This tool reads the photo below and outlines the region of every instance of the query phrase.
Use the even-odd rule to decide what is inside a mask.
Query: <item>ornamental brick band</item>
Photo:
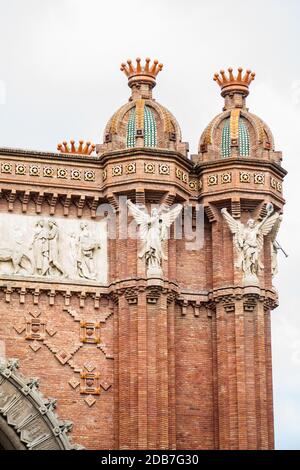
[[[278,294],[273,284],[280,247],[276,240],[284,205],[282,155],[276,150],[272,133],[264,121],[247,110],[246,99],[254,74],[240,70],[215,76],[224,98],[223,111],[211,121],[200,137],[198,153],[188,157],[188,144],[182,141],[180,126],[172,113],[151,97],[161,68],[158,61],[142,60],[122,64],[130,89],[129,100],[114,113],[105,128],[102,142],[64,141],[54,153],[0,147],[0,346],[8,357],[17,357],[26,376],[39,377],[44,394],[57,397],[59,415],[73,422],[72,439],[88,449],[270,449],[274,448],[271,342],[271,311],[278,306]],[[42,399],[35,382],[21,378],[14,362],[7,362],[0,371],[0,443],[3,448],[73,448],[67,436],[70,425],[59,420],[53,413],[54,401]],[[131,214],[127,210],[126,200],[131,200]]]

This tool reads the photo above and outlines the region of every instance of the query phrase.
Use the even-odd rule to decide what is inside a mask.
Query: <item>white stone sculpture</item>
[[[167,259],[164,253],[162,244],[165,239],[166,241],[168,234],[168,229],[176,219],[182,210],[182,206],[178,204],[176,207],[171,210],[164,212],[155,208],[151,212],[151,216],[144,210],[142,210],[128,199],[127,204],[130,211],[139,227],[140,238],[143,244],[142,249],[138,255],[141,258],[145,258],[147,269],[147,276],[162,276],[162,261]]]
[[[78,273],[78,268],[77,264],[78,258],[78,237],[75,232],[72,232],[69,236],[69,240],[70,252],[72,267],[71,265],[72,270],[72,274],[71,277],[77,277]]]
[[[106,221],[97,221],[81,222],[76,219],[61,219],[57,218],[43,219],[36,216],[17,214],[8,214],[0,213],[0,231],[1,235],[0,246],[0,275],[10,276],[14,275],[50,279],[65,278],[77,280],[85,280],[96,281],[101,284],[106,284],[108,273],[107,248],[107,228]]]
[[[42,274],[45,275],[48,273],[51,275],[55,275],[57,272],[67,278],[67,274],[62,266],[59,261],[59,229],[57,223],[53,220],[48,220],[48,231],[47,235],[48,245],[48,265],[47,270]]]
[[[92,237],[89,229],[87,223],[83,222],[80,225],[80,233],[78,239],[77,263],[78,275],[83,278],[90,279],[95,279],[96,277],[95,267],[94,260],[95,251],[100,249],[100,243]]]
[[[35,274],[43,276],[48,270],[49,263],[48,260],[48,238],[47,231],[45,227],[45,223],[44,220],[40,220],[35,224],[33,240],[31,246],[33,253],[34,262],[35,268]]]
[[[33,264],[31,255],[29,250],[24,242],[23,234],[19,227],[15,226],[11,235],[10,241],[3,242],[3,236],[0,245],[0,262],[7,262],[11,263],[13,270],[13,274],[17,274],[22,268],[27,274],[32,274]]]
[[[22,267],[27,273],[31,273],[30,272],[28,268],[28,264],[31,265],[31,260],[29,256],[27,254],[25,249],[23,250],[20,246],[19,249],[18,249],[0,246],[0,262],[11,262],[12,264],[13,270],[13,274],[17,274]]]
[[[263,248],[264,236],[268,235],[281,218],[278,213],[273,214],[274,209],[272,204],[267,204],[267,214],[262,221],[258,223],[254,219],[249,219],[245,225],[232,217],[224,207],[221,211],[234,237],[234,245],[237,251],[238,255],[236,267],[242,269],[244,276],[244,285],[259,285],[259,281],[258,276],[259,270],[264,268],[264,267],[260,259],[260,254]]]

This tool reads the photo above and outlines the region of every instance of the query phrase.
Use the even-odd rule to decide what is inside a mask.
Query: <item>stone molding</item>
[[[25,444],[26,448],[30,450],[78,450],[83,449],[83,447],[73,443],[67,435],[72,430],[72,422],[60,420],[54,411],[56,404],[56,399],[46,399],[38,389],[38,380],[34,378],[30,379],[25,378],[18,370],[19,366],[18,360],[14,359],[9,359],[0,364],[0,414],[5,418],[7,422],[18,434],[21,442]]]
[[[146,292],[148,297],[158,297],[163,293],[167,295],[174,300],[180,299],[184,299],[191,303],[195,302],[206,303],[222,301],[223,298],[229,298],[236,300],[253,296],[269,304],[271,309],[275,309],[278,305],[278,293],[273,289],[263,289],[257,286],[230,286],[222,287],[207,291],[188,291],[180,288],[176,282],[165,280],[167,279],[153,279],[151,285],[148,278],[137,278],[114,282],[106,286],[80,285],[73,285],[61,282],[59,285],[49,281],[42,283],[37,288],[35,282],[22,279],[18,280],[9,280],[0,279],[0,290],[4,291],[5,295],[5,301],[9,303],[14,292],[18,293],[20,298],[20,303],[25,303],[25,298],[26,294],[31,294],[34,299],[34,305],[38,305],[40,294],[46,294],[49,298],[49,305],[54,305],[56,295],[63,295],[65,299],[65,306],[69,308],[72,295],[80,298],[80,307],[84,308],[86,298],[91,297],[94,301],[94,308],[99,308],[101,298],[111,299],[114,303],[118,303],[119,297],[124,295],[128,301],[128,303],[133,305],[138,303],[138,296],[140,292]]]

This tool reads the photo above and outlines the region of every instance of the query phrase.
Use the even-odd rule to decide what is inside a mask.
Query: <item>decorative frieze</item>
[[[241,171],[240,174],[240,182],[243,183],[250,183],[251,181],[251,173],[243,171]]]
[[[265,173],[259,172],[239,171],[239,182],[245,184],[253,183],[257,185],[265,185]],[[218,174],[211,174],[207,176],[207,185],[210,186],[216,185],[220,182],[222,184],[227,184],[233,182],[233,174],[230,170],[230,172],[226,172]],[[272,188],[278,191],[282,190],[281,184],[279,181],[272,177],[270,181],[270,184]]]
[[[185,183],[189,182],[188,181],[188,174],[186,173],[181,169],[177,167],[175,170],[175,174],[178,179]]]
[[[26,165],[23,163],[15,163],[14,169],[12,164],[8,162],[3,162],[0,167],[1,173],[8,174],[13,174],[13,169],[16,176],[26,176],[27,174],[30,176],[47,178],[47,179],[56,177],[59,179],[82,180],[82,174],[81,170],[77,168],[69,169],[62,167],[55,168],[51,166],[47,165],[42,167],[34,164]],[[96,178],[95,170],[89,169],[84,170],[84,181],[95,182]],[[103,172],[103,180],[105,180],[104,175],[107,171],[105,169]]]
[[[262,186],[266,184],[266,180],[267,174],[264,172],[242,171],[237,171],[238,181],[243,184],[253,184]],[[235,173],[234,171],[228,171],[206,175],[206,180],[207,186],[212,186],[220,184],[224,185],[232,182],[237,180],[234,179]],[[274,177],[270,177],[270,187],[276,191],[282,192],[282,182]],[[191,180],[189,184],[190,185],[190,189],[195,190],[196,186],[194,180]],[[181,173],[177,168],[176,173],[176,177],[179,178],[181,177]],[[199,187],[201,184],[199,180]]]
[[[1,166],[1,171],[2,173],[11,174],[13,170],[12,169],[12,164],[10,163],[2,163]]]
[[[32,176],[40,176],[41,169],[40,166],[36,165],[30,165],[29,168],[29,175]]]
[[[57,169],[57,177],[63,179],[67,179],[68,177],[68,171],[64,168],[61,168]]]
[[[159,164],[159,174],[166,175],[170,175],[170,166],[168,164],[162,163],[163,164]]]
[[[34,278],[42,280],[53,279],[72,279],[96,281],[106,284],[107,278],[107,229],[105,220],[97,222],[78,221],[74,219],[66,219],[50,218],[46,220],[38,217],[3,213],[0,217],[0,229],[2,234],[0,260],[0,273],[11,277],[18,276]],[[54,194],[48,201],[50,208],[50,213],[54,211],[57,201],[57,195]],[[78,210],[82,209],[81,205],[86,203],[84,198],[78,204]]]
[[[257,184],[264,184],[265,182],[265,177],[264,173],[254,173],[254,183]]]
[[[136,173],[136,163],[134,162],[132,162],[125,165],[125,173],[128,174],[132,174]]]
[[[15,169],[15,173],[18,175],[26,175],[26,166],[23,164],[16,164]]]
[[[146,173],[155,174],[155,165],[154,163],[146,162],[144,164],[144,172]]]
[[[221,183],[223,184],[227,184],[232,182],[232,173],[230,172],[226,172],[221,174]]]
[[[189,187],[191,191],[198,191],[199,187],[199,184],[197,180],[193,180],[189,181]]]
[[[175,169],[175,174],[178,179],[182,179],[182,170],[178,168]]]
[[[212,174],[214,175],[209,175],[207,178],[207,182],[208,186],[210,186],[217,185],[218,183],[218,175],[216,174]]]
[[[112,175],[113,177],[120,176],[123,174],[123,166],[120,164],[116,165],[115,164],[112,168]]]
[[[278,180],[273,177],[271,177],[270,181],[270,185],[272,189],[274,189],[279,192],[282,192],[282,185],[281,181]]]
[[[51,167],[48,166],[43,168],[43,176],[46,177],[50,178],[54,177],[54,169],[55,168]]]
[[[93,170],[85,170],[84,173],[84,180],[87,181],[95,181],[95,171]]]
[[[76,180],[81,180],[81,171],[78,169],[71,169],[70,176],[71,174],[71,179]]]

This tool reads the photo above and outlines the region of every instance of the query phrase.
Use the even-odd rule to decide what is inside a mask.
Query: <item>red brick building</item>
[[[5,357],[0,370],[0,448],[69,449],[76,443],[88,449],[270,449],[274,447],[270,316],[277,303],[277,293],[271,283],[276,270],[276,237],[283,205],[282,184],[285,171],[281,166],[281,153],[275,151],[272,133],[266,124],[246,108],[246,99],[254,74],[242,72],[214,75],[225,101],[222,112],[212,120],[200,138],[198,154],[188,157],[188,145],[182,141],[180,127],[172,114],[151,96],[161,64],[136,61],[122,64],[131,92],[130,100],[116,112],[106,126],[102,145],[66,143],[59,145],[57,153],[0,148],[1,197],[0,202],[0,335],[2,352]],[[150,275],[144,257],[139,256],[142,239],[124,234],[124,226],[132,225],[132,215],[126,222],[120,196],[127,197],[140,208],[162,203],[165,209],[179,203],[192,208],[192,227],[196,234],[198,215],[203,207],[200,247],[188,248],[186,237],[177,238],[172,224],[170,239],[163,242],[165,256],[162,261],[160,275]],[[256,229],[252,245],[246,238]]]

